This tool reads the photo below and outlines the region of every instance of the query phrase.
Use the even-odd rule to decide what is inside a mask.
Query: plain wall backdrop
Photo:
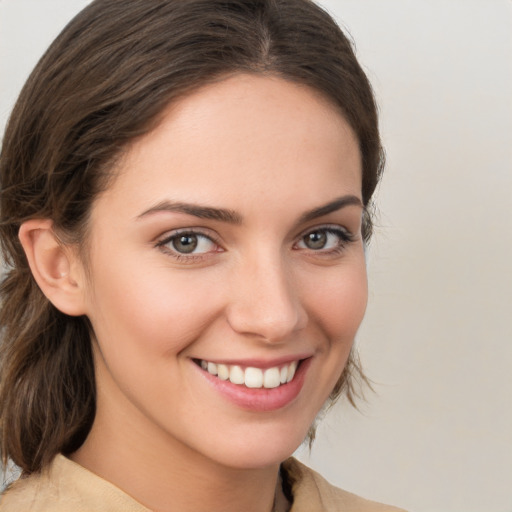
[[[512,512],[512,2],[508,0],[327,0],[321,1],[355,40],[358,55],[373,84],[380,104],[382,133],[387,152],[387,168],[377,196],[380,211],[375,237],[369,249],[370,303],[357,342],[367,372],[374,382],[376,391],[358,413],[342,402],[322,421],[312,453],[301,447],[298,456],[325,475],[333,483],[366,497],[395,504],[416,512]],[[68,20],[86,4],[87,0],[0,0],[0,126],[2,130],[21,86],[39,57]]]

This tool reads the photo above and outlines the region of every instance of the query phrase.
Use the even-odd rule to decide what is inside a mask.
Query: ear
[[[66,314],[76,316],[85,314],[85,282],[83,268],[76,248],[63,244],[58,238],[54,230],[52,221],[48,219],[32,219],[23,223],[19,230],[19,238],[24,250],[33,276],[44,295],[48,298],[57,309]]]

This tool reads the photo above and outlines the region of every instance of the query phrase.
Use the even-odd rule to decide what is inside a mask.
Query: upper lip
[[[289,355],[271,359],[253,358],[234,359],[232,358],[227,359],[219,358],[192,358],[195,360],[199,361],[203,360],[217,364],[222,364],[231,366],[250,367],[265,369],[275,367],[283,366],[295,361],[300,361],[313,356],[310,354],[298,354],[296,355]]]

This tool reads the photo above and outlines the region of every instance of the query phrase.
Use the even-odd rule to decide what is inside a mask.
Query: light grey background
[[[512,29],[512,2],[508,0],[326,0],[322,2],[355,39],[358,54],[375,87],[381,110],[382,131],[389,163],[378,196],[380,214],[376,236],[369,253],[370,301],[366,318],[357,340],[368,375],[376,382],[376,392],[358,414],[343,403],[330,412],[319,428],[319,436],[310,456],[305,448],[298,455],[336,484],[364,496],[421,512],[512,512]],[[0,126],[3,126],[19,90],[33,65],[62,27],[88,1],[84,0],[0,0]]]

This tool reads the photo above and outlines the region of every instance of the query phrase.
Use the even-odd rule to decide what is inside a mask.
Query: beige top
[[[112,484],[65,457],[59,454],[54,460],[48,471],[21,479],[13,483],[0,498],[0,512],[152,512]],[[294,502],[290,512],[400,512],[399,509],[365,500],[331,485],[317,473],[303,465],[295,459],[291,458],[283,463],[284,476],[291,485]]]

